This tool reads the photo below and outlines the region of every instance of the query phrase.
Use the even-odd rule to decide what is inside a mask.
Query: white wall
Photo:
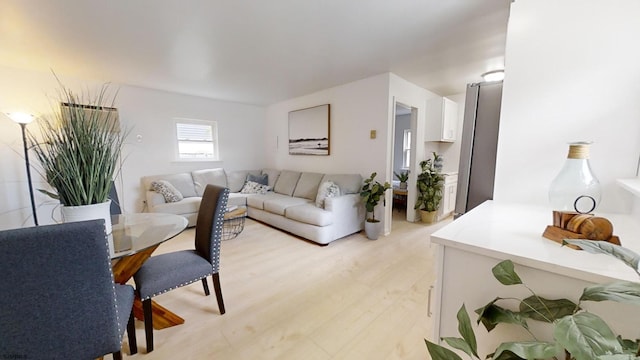
[[[142,210],[142,193],[139,187],[141,176],[191,170],[201,168],[222,166],[229,169],[250,169],[263,167],[264,131],[265,108],[221,101],[154,90],[115,84],[111,87],[120,89],[116,102],[122,125],[132,128],[124,153],[125,157],[122,170],[122,181],[117,184],[124,212],[138,212]],[[0,209],[0,229],[14,228],[32,224],[28,190],[23,155],[20,127],[0,113]],[[55,99],[57,84],[52,74],[33,72],[10,68],[0,67],[0,112],[22,111],[44,114],[50,113],[52,108],[48,99]],[[221,162],[173,163],[174,136],[172,117],[182,117],[218,121]],[[52,215],[56,202],[36,192],[39,223],[44,224],[53,223]],[[94,89],[100,86],[98,82],[67,78],[58,73],[65,85],[78,93],[83,89]],[[45,183],[38,173],[32,171],[34,188],[45,188]],[[37,131],[37,124],[33,123],[27,127],[32,131]],[[142,135],[141,142],[136,141],[136,135]]]
[[[620,0],[613,2],[601,0],[517,0],[512,6],[507,35],[505,76],[497,160],[495,200],[546,204],[549,185],[564,163],[568,148],[567,142],[578,140],[593,140],[590,164],[603,186],[603,197],[599,211],[626,212],[631,209],[631,196],[615,184],[615,179],[634,177],[640,151],[640,48],[637,44],[640,33],[640,2],[636,0]]]

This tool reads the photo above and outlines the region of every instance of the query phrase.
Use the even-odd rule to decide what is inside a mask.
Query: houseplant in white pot
[[[29,133],[29,143],[41,165],[47,182],[54,191],[40,190],[48,195],[59,200],[62,206],[63,221],[76,221],[94,218],[105,218],[107,234],[111,232],[109,192],[114,178],[119,170],[120,156],[126,133],[120,130],[116,112],[113,107],[115,96],[108,96],[108,85],[103,85],[96,95],[83,94],[79,97],[58,80],[60,109],[53,109],[53,115],[38,119],[40,135]]]
[[[381,231],[381,221],[375,218],[375,208],[382,199],[384,207],[385,203],[384,194],[391,186],[387,181],[383,184],[375,180],[377,173],[373,172],[369,178],[365,180],[362,188],[360,194],[363,200],[367,214],[371,213],[371,217],[367,216],[365,222],[365,232],[368,238],[375,241],[379,236]]]
[[[418,193],[414,209],[421,211],[421,218],[423,222],[430,223],[434,223],[443,195],[444,177],[436,167],[434,167],[434,160],[439,157],[435,152],[433,153],[434,159],[423,160],[420,164],[421,168],[421,172],[417,177],[417,187]]]

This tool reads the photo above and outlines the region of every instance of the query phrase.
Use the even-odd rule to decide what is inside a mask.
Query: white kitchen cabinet
[[[457,187],[457,181],[458,177],[457,172],[452,172],[450,173],[443,173],[444,177],[443,192],[443,196],[440,208],[438,214],[438,219],[443,219],[447,217],[452,214],[455,208],[456,197]]]
[[[438,97],[427,101],[425,113],[426,117],[426,128],[425,141],[452,142],[456,141],[458,117],[458,106],[456,102],[444,97]]]
[[[593,254],[568,248],[541,236],[546,226],[552,223],[552,213],[550,208],[527,205],[498,203],[487,201],[431,235],[431,241],[439,246],[437,250],[437,274],[436,287],[430,302],[433,310],[434,326],[433,336],[430,340],[438,343],[441,337],[458,337],[456,313],[464,303],[471,318],[478,340],[480,358],[494,351],[502,341],[531,340],[527,332],[515,325],[500,324],[489,334],[482,325],[477,325],[475,310],[485,305],[497,296],[525,298],[531,295],[524,286],[502,286],[492,275],[491,268],[502,260],[509,259],[515,264],[515,269],[525,283],[538,294],[547,298],[567,298],[577,303],[584,287],[594,284],[624,280],[638,282],[638,276],[632,269],[610,256]],[[612,302],[582,302],[581,307],[603,318],[617,334],[633,339],[640,337],[640,331],[635,320],[640,317],[640,307]],[[640,253],[640,223],[629,215],[597,214],[609,219],[614,226],[614,234],[620,236],[623,246]],[[551,340],[551,326],[533,321],[528,321],[533,333],[539,336],[539,340]]]

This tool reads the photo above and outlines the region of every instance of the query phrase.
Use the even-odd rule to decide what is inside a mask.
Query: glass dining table
[[[151,255],[159,245],[181,233],[186,227],[188,223],[185,217],[173,214],[151,213],[116,214],[112,218],[112,232],[109,236],[109,242],[114,278],[115,282],[122,284],[127,283],[142,265]],[[184,319],[152,300],[153,324],[155,329],[160,329],[184,323]],[[134,302],[134,314],[138,319],[143,320],[142,304],[137,296]]]

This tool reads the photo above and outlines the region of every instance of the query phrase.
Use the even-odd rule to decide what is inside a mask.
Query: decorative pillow
[[[157,181],[153,181],[151,184],[152,189],[156,192],[162,195],[167,203],[171,203],[181,201],[183,198],[183,196],[172,184],[165,180],[159,180]]]
[[[266,194],[269,189],[269,187],[265,185],[252,181],[247,180],[244,185],[240,192],[240,193],[247,194]]]
[[[328,198],[340,196],[340,190],[339,186],[335,183],[331,181],[326,181],[319,185],[316,201],[316,206],[320,208],[324,208],[325,199]]]
[[[268,174],[255,175],[250,173],[247,177],[247,181],[250,181],[258,183],[266,186],[267,184],[268,186]]]

